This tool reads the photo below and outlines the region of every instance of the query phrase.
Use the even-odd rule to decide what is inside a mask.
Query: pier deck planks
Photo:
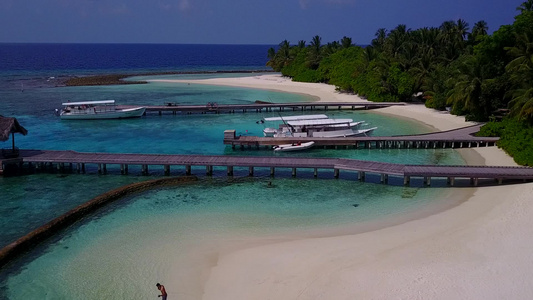
[[[86,153],[71,151],[33,150],[20,150],[21,157],[24,163],[68,163],[146,165],[197,166],[203,166],[285,168],[333,169],[340,170],[365,172],[390,175],[414,177],[451,177],[474,178],[509,179],[533,179],[533,168],[521,167],[475,166],[410,165],[398,164],[339,158],[311,158],[277,157],[234,156],[212,155],[182,155],[148,154],[93,153]]]
[[[299,142],[305,142],[314,141],[316,146],[356,146],[360,143],[384,143],[391,142],[414,143],[418,142],[445,143],[447,148],[454,147],[459,148],[463,142],[462,147],[469,147],[468,142],[476,145],[479,143],[494,143],[500,139],[497,137],[477,137],[473,135],[479,131],[482,124],[446,131],[432,133],[413,135],[387,136],[342,137],[334,138],[327,138],[305,137],[301,138],[287,137],[276,137],[240,136],[235,136],[233,139],[229,138],[224,138],[224,144],[235,146],[271,146],[283,144],[289,144]],[[412,145],[411,148],[416,148],[416,145]],[[420,145],[423,149],[426,145]],[[404,145],[402,148],[406,148]]]
[[[280,111],[284,111],[285,109],[293,111],[298,110],[324,110],[345,109],[349,108],[353,109],[358,108],[370,109],[381,108],[392,106],[402,106],[406,103],[392,102],[366,102],[359,101],[355,102],[304,102],[282,103],[261,103],[239,104],[216,104],[215,106],[205,105],[183,105],[176,103],[167,103],[167,105],[152,105],[144,106],[147,112],[170,112],[193,113],[211,113],[245,112]],[[136,107],[138,106],[126,105],[120,105],[119,108],[127,108]]]

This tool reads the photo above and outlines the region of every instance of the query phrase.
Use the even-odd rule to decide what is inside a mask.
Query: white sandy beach
[[[533,266],[533,220],[532,183],[464,189],[466,194],[473,193],[472,197],[458,206],[405,223],[364,233],[263,243],[220,253],[214,266],[206,276],[203,299],[492,299],[530,299],[533,295],[533,282],[529,279]],[[250,77],[197,80],[179,80],[193,84],[225,85],[275,90],[313,95],[322,101],[366,101],[356,96],[337,93],[332,85],[297,83],[275,74]],[[421,105],[407,105],[377,110],[379,113],[414,119],[438,130],[447,130],[469,125],[463,118],[427,109]],[[512,159],[496,147],[460,150],[461,155],[471,164],[502,165],[515,165]]]

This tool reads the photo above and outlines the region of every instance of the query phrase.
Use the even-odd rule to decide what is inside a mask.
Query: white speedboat
[[[301,143],[300,142],[291,144],[285,144],[274,146],[273,149],[276,152],[298,151],[308,149],[314,146],[314,142],[312,141],[309,142]]]
[[[318,131],[313,133],[311,137],[323,137],[328,138],[347,137],[368,136],[378,127],[372,127],[374,128],[362,129],[350,129],[334,130]]]
[[[85,120],[108,119],[116,119],[140,117],[145,113],[145,107],[139,107],[120,109],[116,107],[115,100],[103,100],[101,101],[69,102],[62,103],[63,107],[59,115],[61,119],[70,120]]]
[[[269,118],[263,119],[266,121],[284,121],[277,129],[270,127],[264,129],[263,132],[265,137],[338,137],[361,136],[368,135],[378,127],[360,130],[355,129],[365,121],[355,122],[351,119],[331,119],[324,115],[314,115],[304,116],[297,116]]]
[[[326,119],[330,118],[327,115],[323,114],[319,114],[315,115],[298,115],[294,116],[278,117],[273,117],[265,118],[262,120],[267,121],[289,121],[308,120]]]

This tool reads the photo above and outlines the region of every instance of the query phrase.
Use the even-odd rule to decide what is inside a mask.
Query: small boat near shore
[[[141,107],[127,108],[121,109],[116,107],[115,100],[102,100],[100,101],[68,102],[62,104],[63,107],[60,112],[56,109],[61,119],[66,120],[86,120],[109,119],[117,119],[141,117],[145,113],[146,107]]]
[[[312,141],[309,142],[301,143],[285,144],[274,146],[273,149],[275,152],[279,152],[298,151],[305,150],[311,148],[315,143]]]

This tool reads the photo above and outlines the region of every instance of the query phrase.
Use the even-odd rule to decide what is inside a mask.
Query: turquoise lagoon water
[[[256,178],[246,178],[247,170],[237,170],[235,179],[225,177],[221,168],[213,179],[202,177],[200,183],[190,186],[152,191],[123,201],[75,226],[5,269],[0,276],[0,297],[11,299],[99,299],[147,298],[153,296],[153,286],[156,281],[174,280],[172,267],[188,268],[193,279],[202,277],[198,270],[184,262],[189,256],[180,256],[180,252],[194,247],[197,243],[246,239],[252,236],[282,238],[287,234],[310,232],[317,228],[345,226],[413,211],[430,204],[442,190],[438,188],[425,189],[401,187],[401,179],[391,179],[396,185],[363,184],[355,181],[355,174],[341,173],[341,180],[331,180],[331,172],[321,171],[319,175],[323,180],[313,180],[311,171],[299,171],[298,179],[290,179],[290,170],[278,170],[276,179],[270,179],[268,170],[256,170]],[[149,115],[139,119],[90,122],[60,121],[52,112],[66,101],[115,99],[120,104],[160,105],[166,102],[201,104],[209,102],[228,103],[251,103],[257,100],[280,102],[311,101],[310,97],[270,91],[212,86],[153,82],[145,85],[82,87],[38,88],[21,91],[14,88],[1,92],[5,97],[0,104],[2,114],[16,116],[30,134],[15,137],[19,148],[67,150],[93,152],[240,155],[275,155],[269,150],[234,150],[222,144],[223,130],[234,129],[241,135],[260,135],[264,125],[256,124],[258,120],[278,113],[256,113],[217,115]],[[140,176],[140,168],[130,167],[130,176],[120,176],[117,167],[109,166],[109,175],[97,175],[94,166],[89,166],[88,174],[37,174],[19,177],[0,177],[0,185],[2,189],[0,246],[5,245],[42,224],[101,193],[124,184],[153,178],[164,171],[154,168],[150,170],[151,176]],[[276,154],[282,156],[340,157],[412,164],[464,164],[463,160],[455,151],[447,149],[328,150],[314,149],[308,152]],[[332,111],[328,115],[366,121],[369,127],[378,126],[375,135],[389,135],[423,133],[428,129],[411,122],[392,118],[366,111]],[[184,170],[172,169],[173,176],[183,174]],[[267,188],[267,182],[272,180],[276,188]],[[192,172],[202,175],[206,170],[199,169]],[[378,178],[369,177],[369,181],[377,182]]]
[[[72,228],[37,250],[19,263],[24,267],[12,267],[5,278],[4,295],[10,299],[146,299],[154,297],[154,282],[163,282],[170,289],[172,298],[183,299],[197,299],[201,293],[201,282],[205,277],[203,270],[215,262],[219,252],[265,241],[282,241],[298,238],[322,236],[314,230],[332,227],[349,227],[371,221],[395,217],[431,204],[434,190],[397,187],[344,180],[242,178],[230,181],[215,178],[202,180],[199,184],[151,191],[116,203],[96,215]],[[272,181],[273,187],[268,186],[267,181]]]

